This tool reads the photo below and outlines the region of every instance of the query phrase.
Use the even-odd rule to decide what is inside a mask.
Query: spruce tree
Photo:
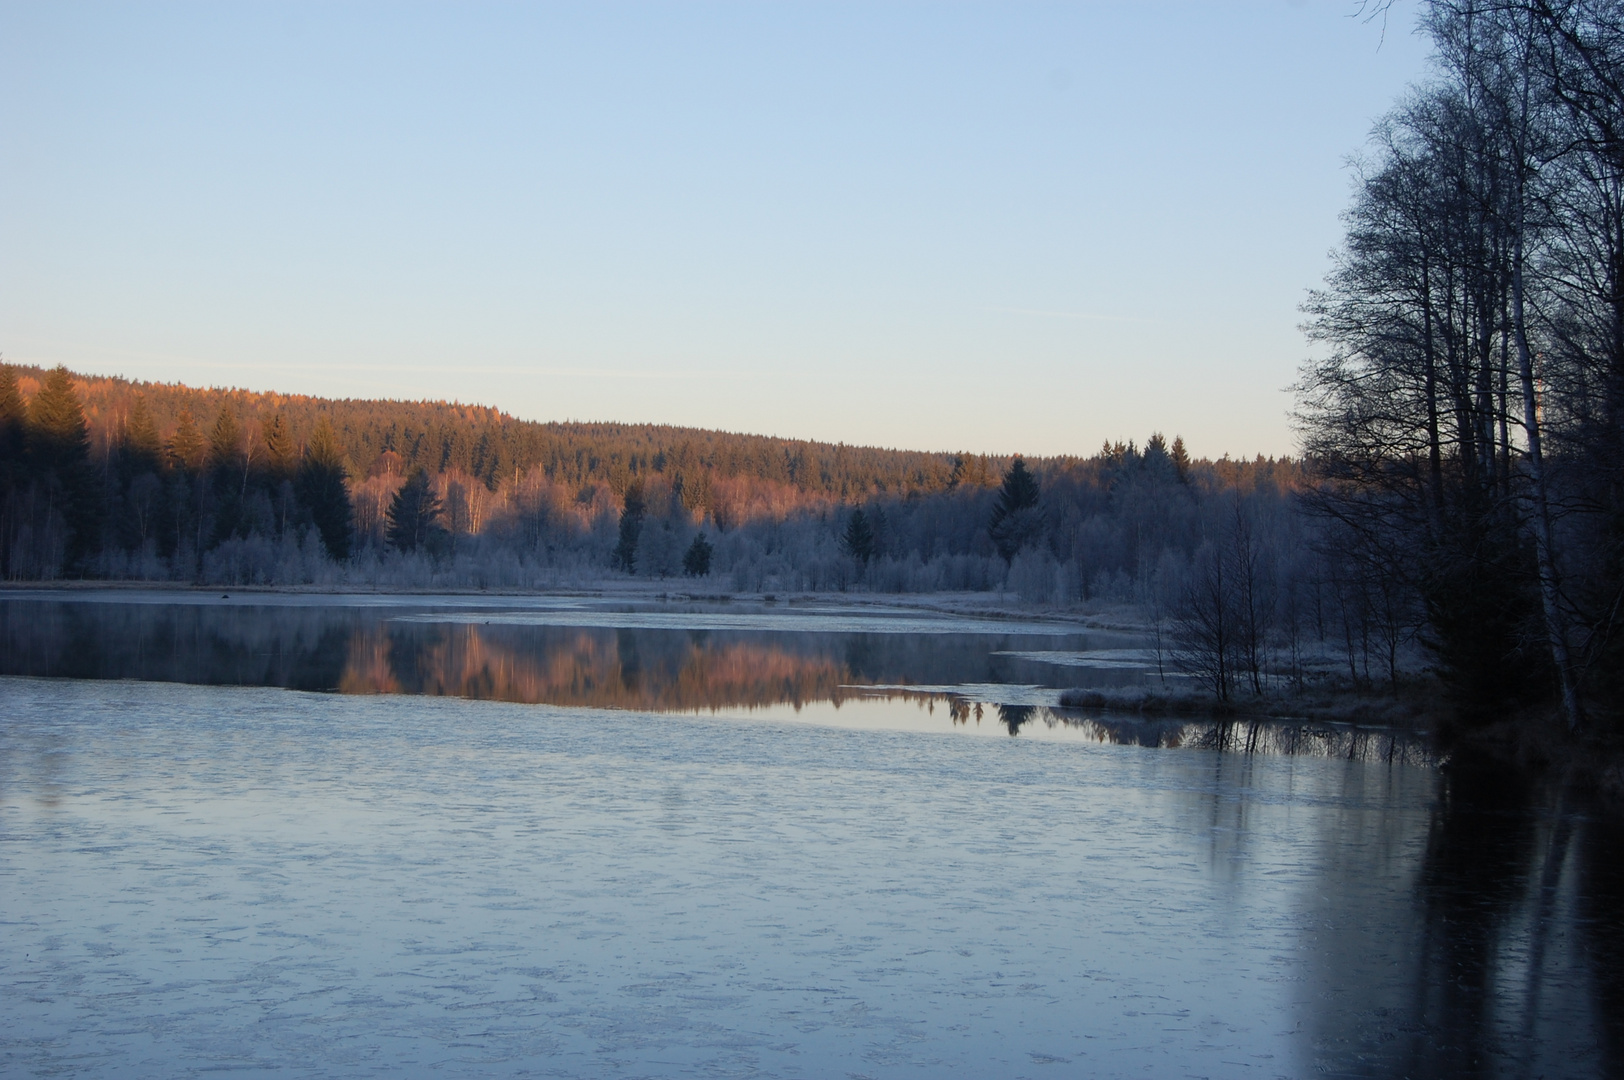
[[[205,441],[190,411],[182,410],[178,418],[176,427],[170,438],[168,450],[171,461],[175,468],[196,472],[202,466],[205,447]]]
[[[1037,511],[1040,495],[1038,483],[1026,467],[1023,458],[1016,456],[1006,474],[989,523],[989,532],[1000,555],[1008,562],[1012,562],[1014,556],[1037,532],[1041,526],[1041,520]]]
[[[161,440],[144,397],[137,394],[132,400],[124,434],[124,451],[136,468],[149,471],[158,468],[162,450]]]
[[[441,502],[432,490],[427,472],[419,466],[396,493],[387,512],[387,538],[390,545],[402,551],[409,552],[422,548],[435,551],[442,531],[438,523],[443,513]]]
[[[89,436],[83,410],[73,385],[71,376],[65,367],[59,366],[49,373],[30,410],[28,434],[32,456],[41,467],[47,469],[69,469],[87,464],[89,455]]]
[[[27,409],[21,394],[15,370],[12,366],[0,364],[0,460],[14,463],[20,460],[24,447],[24,435],[27,418]]]
[[[261,435],[265,450],[265,466],[272,479],[278,481],[292,474],[295,461],[295,453],[291,435],[282,414],[278,412],[261,423]]]
[[[865,566],[875,554],[875,533],[867,517],[861,509],[855,509],[849,519],[847,527],[841,539],[841,546],[846,553]]]
[[[708,541],[705,535],[702,531],[696,535],[683,558],[683,570],[689,577],[704,577],[709,574],[713,552],[713,547]]]
[[[635,573],[637,546],[646,510],[643,486],[641,480],[634,480],[627,487],[623,502],[623,508],[619,522],[619,539],[613,554],[613,565],[629,573]]]
[[[27,451],[39,479],[43,482],[66,527],[65,555],[68,569],[81,568],[92,549],[99,518],[95,480],[89,467],[89,434],[83,410],[68,370],[60,365],[49,373],[30,407],[26,432]]]
[[[1181,436],[1176,436],[1170,448],[1170,455],[1180,482],[1186,482],[1190,465],[1190,458]]]
[[[241,465],[243,446],[242,431],[231,406],[228,402],[222,406],[209,435],[209,459],[211,465],[220,470],[231,470]]]
[[[346,484],[342,450],[327,418],[323,415],[317,422],[305,450],[295,483],[295,495],[318,530],[328,554],[337,561],[343,562],[350,557],[353,529],[353,510]]]

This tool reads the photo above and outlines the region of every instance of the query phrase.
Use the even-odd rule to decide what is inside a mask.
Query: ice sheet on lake
[[[844,687],[857,693],[927,695],[937,695],[961,698],[973,704],[993,705],[1054,707],[1059,705],[1061,690],[1044,686],[1000,683],[958,683],[929,685],[911,684],[869,684]]]
[[[0,1074],[186,1078],[205,1075],[643,1077],[1215,1076],[1400,1075],[1412,1035],[1395,1025],[1419,999],[1415,972],[1431,927],[1411,892],[1428,845],[1436,773],[1401,765],[981,738],[420,697],[352,697],[263,689],[4,678],[0,686]],[[1536,1021],[1550,1044],[1511,1043],[1518,1075],[1602,1075],[1600,1030],[1557,934],[1544,964]],[[1520,983],[1495,998],[1515,1040]],[[1508,935],[1507,954],[1528,955],[1526,939]]]
[[[1138,648],[1078,651],[1050,650],[1008,650],[996,651],[991,654],[1060,666],[1111,669],[1134,669],[1153,668],[1156,663],[1156,656],[1153,650]]]
[[[338,593],[273,590],[246,590],[230,586],[210,588],[52,588],[0,589],[0,601],[27,601],[84,604],[115,604],[201,606],[273,607],[349,609],[442,607],[483,609],[495,606],[533,610],[573,610],[602,605],[601,601],[569,596],[506,594],[432,594],[401,592]]]
[[[1015,634],[1056,636],[1080,634],[1083,628],[1075,624],[1029,621],[982,619],[965,616],[852,608],[807,607],[776,610],[713,611],[617,611],[589,609],[414,613],[397,616],[395,622],[456,623],[526,626],[603,627],[621,629],[742,630],[797,632],[897,634]]]

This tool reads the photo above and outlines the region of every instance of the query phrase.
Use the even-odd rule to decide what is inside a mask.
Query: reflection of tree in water
[[[1621,1075],[1620,1032],[1624,1006],[1620,985],[1624,875],[1617,867],[1618,828],[1579,811],[1517,770],[1480,761],[1456,762],[1443,774],[1426,824],[1424,852],[1412,863],[1410,842],[1392,830],[1399,817],[1377,805],[1341,814],[1326,839],[1327,877],[1309,892],[1320,898],[1307,931],[1318,984],[1302,1001],[1317,1027],[1315,1067],[1328,1074],[1407,1077],[1590,1076]]]
[[[565,705],[655,710],[682,710],[839,700],[848,677],[843,666],[824,653],[807,654],[748,640],[727,640],[661,631],[491,627],[403,623],[359,633],[350,643],[351,659],[339,688],[348,693],[395,692]]]
[[[1604,1074],[1615,1076],[1624,1074],[1624,827],[1614,815],[1592,815],[1584,824],[1578,847],[1581,861],[1579,878],[1581,898],[1578,923],[1585,936],[1585,951],[1590,958],[1595,1008],[1602,1020]]]
[[[1022,726],[1033,719],[1038,709],[1034,706],[1026,705],[1011,705],[999,704],[997,708],[1000,721],[1005,724],[1011,737],[1018,735]]]
[[[1531,860],[1537,840],[1527,784],[1509,770],[1481,765],[1451,769],[1433,819],[1419,889],[1424,918],[1412,1021],[1419,1027],[1410,1044],[1408,1070],[1421,1075],[1475,1076],[1497,1071],[1491,1057],[1497,1041],[1494,993],[1508,924],[1525,896]]]
[[[954,725],[967,725],[972,718],[979,725],[983,715],[983,708],[982,704],[957,695],[948,695],[949,716]]]
[[[850,684],[941,685],[989,680],[993,651],[1085,646],[1085,638],[1014,634],[822,632],[810,620],[806,631],[612,629],[400,620],[401,608],[219,602],[211,595],[193,603],[0,601],[0,674],[138,679],[399,693],[437,693],[636,708],[679,709],[841,700]],[[951,714],[964,723],[978,705]]]
[[[355,610],[239,605],[13,601],[0,603],[0,674],[93,679],[132,679],[212,685],[278,686],[306,690],[329,690],[335,688],[346,665],[346,644],[361,617]]]

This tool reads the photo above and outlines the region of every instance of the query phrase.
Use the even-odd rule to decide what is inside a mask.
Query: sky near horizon
[[[0,0],[0,358],[133,378],[345,397],[443,398],[496,406],[526,419],[655,422],[915,449],[1088,455],[1104,441],[1180,433],[1199,456],[1291,453],[1288,386],[1306,352],[1297,305],[1325,273],[1349,191],[1348,157],[1426,63],[1412,3],[1398,2],[1383,25],[1354,17],[1358,2],[877,4],[873,3],[459,4],[336,3],[46,4]]]

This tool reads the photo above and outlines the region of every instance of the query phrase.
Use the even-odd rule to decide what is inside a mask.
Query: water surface
[[[1381,754],[1249,754],[1054,735],[1043,721],[1009,725],[989,702],[981,739],[937,697],[837,696],[858,685],[1017,687],[1038,695],[1066,676],[1000,684],[997,652],[1087,653],[1136,647],[1066,628],[944,626],[911,630],[569,625],[437,616],[392,605],[188,605],[207,614],[189,622],[172,600],[111,603],[4,601],[6,665],[58,665],[0,684],[0,1075],[396,1075],[491,1076],[1599,1076],[1620,1072],[1624,893],[1615,830],[1581,808],[1500,775],[1435,769]],[[866,710],[909,710],[917,726],[886,724]]]

